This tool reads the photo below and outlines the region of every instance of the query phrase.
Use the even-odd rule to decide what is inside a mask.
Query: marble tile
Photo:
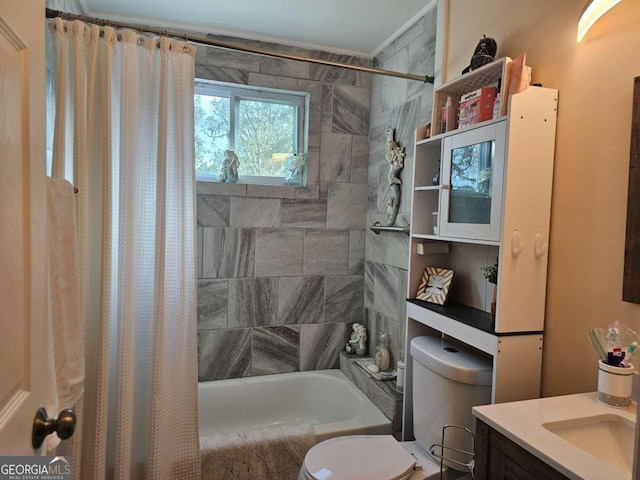
[[[304,248],[304,275],[335,275],[346,274],[348,270],[349,236],[349,232],[341,230],[326,230],[313,229],[305,231]]]
[[[254,273],[255,235],[254,231],[250,229],[203,227],[203,278],[212,278],[252,277]]]
[[[230,225],[236,227],[278,227],[280,214],[280,200],[276,199],[265,199],[236,197],[232,197],[230,203]]]
[[[278,309],[278,324],[296,324],[321,323],[325,322],[325,281],[324,277],[318,276],[306,276],[304,277],[284,277],[279,279]]]
[[[351,183],[367,183],[368,179],[369,144],[368,136],[352,136],[351,163],[351,177],[350,179]]]
[[[395,125],[395,139],[398,144],[405,148],[407,158],[413,157],[413,146],[416,126],[424,123],[426,119],[423,117],[420,98],[414,98],[414,99],[404,102],[399,106],[398,115],[398,121]]]
[[[401,312],[401,305],[403,305],[406,298],[406,271],[389,265],[380,264],[376,264],[374,272],[374,310],[395,320],[399,320],[405,317]]]
[[[379,75],[372,75],[370,88],[371,90],[371,99],[372,97],[371,107],[372,115],[383,110],[383,104],[379,101],[382,97],[383,91],[383,77]],[[380,62],[373,62],[376,63],[382,63]],[[376,67],[379,68],[379,65]]]
[[[333,132],[365,136],[369,135],[370,90],[365,88],[342,86],[334,86],[333,91],[333,101],[332,112]]]
[[[394,77],[386,76],[382,80],[383,84],[382,91],[382,105],[384,110],[394,108],[402,104],[407,99],[407,87],[409,80]],[[408,71],[409,59],[407,49],[401,49],[382,63],[382,68],[395,71]]]
[[[303,267],[303,254],[304,230],[288,229],[258,229],[256,233],[255,256],[255,273],[256,277],[272,276],[291,276],[302,275]]]
[[[260,56],[260,73],[266,75],[289,77],[292,77],[300,79],[305,79],[309,78],[309,73],[310,67],[309,63],[270,57]]]
[[[284,90],[297,91],[297,86],[298,84],[297,79],[288,77],[250,73],[249,76],[249,84],[253,86]]]
[[[275,327],[261,327],[253,329],[252,350],[252,362],[251,375],[259,375],[292,372],[299,370],[300,327],[296,326],[277,326]]]
[[[385,257],[386,259],[388,235],[382,234],[383,233],[377,234],[368,227],[365,231],[366,240],[365,247],[365,261],[370,262],[385,263]],[[379,222],[382,224],[386,224],[386,215],[378,214],[367,214],[367,227]]]
[[[252,329],[224,329],[222,330],[206,330],[198,332],[198,381],[220,380],[224,379],[246,377],[251,375],[251,345]]]
[[[425,27],[423,19],[425,17],[421,17],[421,18],[408,28],[399,36],[393,41],[394,47],[396,52],[404,48],[411,43],[417,40],[423,41],[425,33],[424,29]]]
[[[376,68],[381,68],[385,61],[396,53],[396,45],[392,42],[374,57],[373,62],[373,66]],[[382,76],[374,76],[374,82],[376,78],[380,78]]]
[[[391,360],[394,365],[398,358],[398,352],[404,348],[404,321],[397,321],[378,312],[372,311],[368,311],[367,320],[367,328],[369,336],[369,348],[373,351],[378,342],[378,336],[381,331],[386,331],[388,338],[388,347],[390,351]]]
[[[365,372],[357,365],[356,361],[358,357],[353,356],[344,352],[340,352],[340,369],[350,381],[356,385],[363,393],[367,394],[369,378]]]
[[[290,186],[275,186],[257,185],[247,184],[247,196],[250,197],[275,198],[294,198],[296,187]]]
[[[325,322],[346,322],[348,323],[359,322],[363,319],[364,286],[363,277],[359,275],[353,276],[327,276],[325,280],[326,284],[325,297]]]
[[[370,168],[368,174],[369,174],[368,187],[368,202],[367,209],[369,213],[373,212],[377,212],[378,198],[377,199],[378,191],[378,178],[377,173],[374,169]]]
[[[197,286],[197,324],[198,330],[207,329],[218,329],[227,327],[227,308],[228,286],[228,280],[199,280]]]
[[[196,181],[196,193],[206,195],[244,196],[246,196],[247,188],[247,184],[233,183],[225,183],[205,181]]]
[[[205,227],[229,227],[230,207],[230,199],[226,196],[204,195],[197,195],[197,225]]]
[[[196,276],[198,280],[203,277],[203,227],[197,227],[196,234],[196,240],[197,244],[196,251]]]
[[[368,188],[366,184],[342,183],[334,183],[329,185],[329,190],[327,204],[327,228],[365,229],[366,221]]]
[[[195,79],[202,79],[211,80],[235,84],[246,85],[248,82],[249,75],[247,71],[239,69],[227,68],[211,65],[195,64]]]
[[[374,296],[373,297],[374,279],[374,274],[375,264],[371,262],[367,261],[364,265],[364,304],[365,308],[373,308]]]
[[[307,199],[315,199],[319,198],[319,182],[320,160],[320,153],[319,149],[310,148],[307,154],[306,177],[306,187],[302,188],[296,188],[295,197],[296,199],[300,198]]]
[[[349,269],[348,273],[351,275],[362,275],[364,268],[365,240],[365,230],[350,230],[349,235]]]
[[[389,233],[387,240],[385,258],[385,263],[402,269],[408,269],[409,259],[409,250],[410,242],[409,235],[394,233]],[[399,216],[396,220],[396,225],[405,225],[408,223],[403,220],[405,219]]]
[[[280,223],[281,227],[294,228],[325,228],[327,216],[327,199],[326,195],[320,195],[319,199],[295,199],[293,200],[283,199],[281,205],[281,214]]]
[[[352,140],[351,135],[338,133],[326,133],[322,135],[320,150],[321,157],[320,166],[320,180],[330,182],[349,182],[351,177],[351,160]]]
[[[194,60],[196,66],[196,70],[199,65],[206,65],[206,55],[208,48],[205,46],[198,46],[196,49]]]
[[[417,39],[407,46],[409,61],[409,71],[416,72],[423,72],[424,74],[433,75],[435,62],[435,37],[433,44],[423,38]],[[429,95],[430,98],[433,98],[433,85],[414,81],[407,84],[407,98],[410,99],[422,95]]]
[[[330,123],[332,118],[333,104],[333,86],[328,84],[322,84],[322,101],[321,106],[322,120],[328,120]],[[329,132],[332,130],[326,130],[322,129],[323,132],[327,131]]]
[[[387,165],[380,165],[377,169],[378,178],[377,183],[377,213],[387,213],[387,201],[390,194],[389,182],[387,178],[388,174],[388,169]],[[386,216],[383,223],[386,224]]]
[[[228,307],[229,311],[228,326],[235,327],[274,326],[277,322],[277,308],[278,280],[274,278],[258,278],[254,279],[229,279],[229,288]]]
[[[318,64],[311,64],[309,73],[311,78],[328,83],[350,85],[354,85],[356,78],[356,71],[348,69]],[[358,64],[357,59],[351,56],[341,55],[324,52],[314,52],[314,57],[334,62],[352,64]]]
[[[308,110],[308,134],[307,147],[315,149],[320,148],[320,142],[322,118],[322,95],[323,83],[309,80],[298,80],[298,91],[307,91],[309,95]]]
[[[402,182],[401,187],[401,194],[398,215],[398,219],[404,214],[410,218],[413,189],[413,179],[412,175],[413,171],[413,153],[405,162],[403,171],[401,173],[400,178]],[[396,224],[398,224],[399,220],[396,219]]]
[[[347,339],[347,323],[329,323],[300,325],[300,370],[302,371],[337,368],[339,365],[339,354],[345,347]]]
[[[260,68],[260,56],[237,51],[218,48],[209,48],[207,52],[207,57],[206,59],[207,65],[223,68],[228,68],[250,72],[259,72]]]
[[[382,381],[377,381],[374,379],[370,379],[367,386],[367,396],[382,412],[388,418],[392,420],[393,424],[393,430],[396,431],[401,428],[402,412],[402,398],[399,393],[395,391],[396,380]]]
[[[387,161],[385,156],[386,140],[385,132],[387,128],[394,128],[396,121],[394,117],[394,110],[378,112],[374,111],[372,115],[369,134],[369,169],[378,167],[382,165],[387,166]],[[397,115],[397,110],[395,113]]]
[[[360,87],[366,88],[370,89],[372,85],[372,82],[374,75],[370,74],[370,73],[358,71],[356,73],[356,77],[355,86]]]

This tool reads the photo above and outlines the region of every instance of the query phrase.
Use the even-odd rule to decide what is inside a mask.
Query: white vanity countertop
[[[601,404],[596,399],[597,393],[595,392],[506,403],[473,407],[473,414],[481,420],[569,478],[579,480],[607,480],[620,479],[620,472],[559,437],[542,426],[542,424],[564,420],[607,414],[618,415],[636,423],[636,404],[627,409],[618,409]]]

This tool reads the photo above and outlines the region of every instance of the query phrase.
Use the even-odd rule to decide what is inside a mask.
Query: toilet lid
[[[305,458],[304,463],[305,470],[316,480],[400,480],[409,477],[416,463],[416,459],[411,455],[390,435],[375,435],[373,436],[358,436],[338,437],[321,442],[310,449]]]

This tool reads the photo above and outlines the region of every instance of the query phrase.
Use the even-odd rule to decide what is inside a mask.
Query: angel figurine
[[[234,183],[238,183],[238,172],[239,160],[236,154],[231,150],[225,150],[224,155],[225,155],[225,159],[222,166],[219,178],[220,182]]]
[[[346,351],[349,353],[354,353],[359,356],[366,356],[366,342],[367,338],[366,327],[358,323],[354,323],[352,327],[353,331],[350,339],[346,346]]]

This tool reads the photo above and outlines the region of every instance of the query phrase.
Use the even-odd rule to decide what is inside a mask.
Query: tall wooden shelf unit
[[[448,96],[457,96],[500,81],[506,86],[510,58],[502,58],[434,90],[433,137],[415,140],[411,231],[405,350],[408,356],[411,339],[421,335],[444,336],[470,346],[493,360],[492,402],[497,403],[540,397],[540,390],[547,269],[547,262],[558,91],[553,89],[532,86],[502,102],[502,111],[497,118],[461,129],[439,133],[440,111]],[[493,172],[488,186],[470,182],[452,187],[451,164],[456,147],[472,145],[491,145]],[[455,271],[447,304],[443,306],[415,299],[425,267],[445,268]],[[484,202],[482,188],[489,192],[492,213],[479,223],[478,228],[453,218],[453,197],[470,195],[477,206]],[[481,267],[494,264],[497,258],[499,262],[495,321],[490,314],[494,286],[484,279]],[[412,439],[412,381],[406,381],[404,404],[404,438]],[[440,185],[433,185],[433,175],[440,172]],[[407,380],[412,376],[412,362],[407,362]],[[474,190],[473,195],[463,190]],[[486,165],[481,163],[476,170]]]

